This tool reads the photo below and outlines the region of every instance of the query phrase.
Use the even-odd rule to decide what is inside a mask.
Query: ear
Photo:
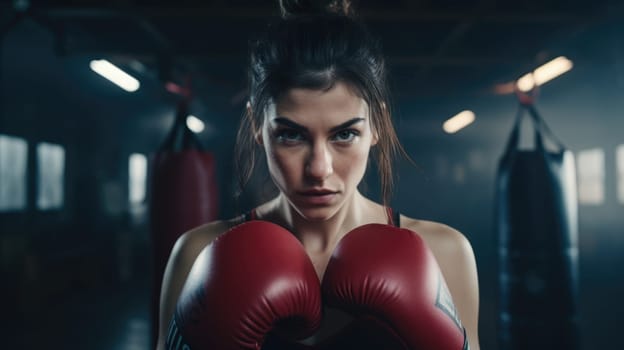
[[[372,139],[371,146],[377,145],[379,140],[379,133],[377,129],[375,128],[373,128],[372,132],[373,134]],[[383,112],[388,112],[386,111],[387,107],[385,101],[382,101],[381,104],[381,108]]]
[[[379,140],[379,136],[377,131],[373,129],[372,134],[371,146],[376,146]]]
[[[248,118],[249,118],[250,126],[252,130],[254,139],[257,144],[262,145],[263,145],[262,130],[261,128],[256,127],[253,117],[251,105],[250,101],[247,101],[246,106],[247,119]]]
[[[260,129],[254,132],[254,138],[256,143],[261,146],[263,145],[262,130]]]

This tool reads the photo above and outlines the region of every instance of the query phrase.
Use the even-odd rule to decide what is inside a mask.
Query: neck
[[[309,253],[320,254],[331,252],[338,241],[347,233],[356,227],[372,222],[380,222],[385,223],[385,217],[381,216],[384,210],[378,210],[381,206],[363,197],[357,190],[344,204],[341,208],[330,217],[324,220],[311,220],[304,217],[293,208],[282,194],[258,208],[258,214],[260,218],[277,223],[293,232]]]

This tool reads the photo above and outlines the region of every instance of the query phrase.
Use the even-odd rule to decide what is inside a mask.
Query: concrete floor
[[[81,349],[104,350],[145,350],[150,348],[149,291],[147,280],[136,280],[123,285],[83,290],[72,295],[66,295],[54,303],[48,305],[47,310],[41,312],[35,317],[22,317],[5,330],[8,330],[7,335],[2,337],[4,343],[0,348],[7,349]]]

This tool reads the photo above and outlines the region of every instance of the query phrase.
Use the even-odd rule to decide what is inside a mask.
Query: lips
[[[338,192],[327,189],[315,189],[309,190],[299,192],[303,201],[304,202],[311,205],[330,205],[334,200]]]
[[[301,191],[300,194],[306,196],[320,196],[329,195],[337,193],[337,191],[333,191],[328,189],[314,189],[316,190]]]

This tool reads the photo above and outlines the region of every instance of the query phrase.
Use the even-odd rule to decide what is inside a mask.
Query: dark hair
[[[338,82],[345,82],[366,101],[369,107],[372,128],[379,134],[379,140],[373,152],[377,162],[382,189],[383,204],[388,204],[393,185],[392,162],[397,152],[407,156],[399,142],[391,120],[386,79],[386,69],[379,42],[372,37],[362,24],[355,19],[348,0],[314,1],[281,0],[282,18],[272,23],[250,46],[249,86],[251,112],[244,115],[237,137],[236,152],[237,173],[241,192],[251,177],[255,166],[256,152],[254,134],[262,124],[266,109],[270,102],[291,88],[304,88],[328,90]]]

